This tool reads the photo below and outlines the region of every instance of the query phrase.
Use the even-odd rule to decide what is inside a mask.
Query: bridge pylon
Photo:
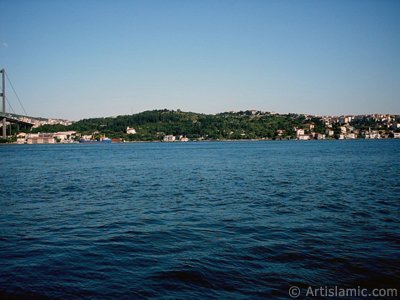
[[[2,137],[5,138],[6,138],[6,114],[5,116],[6,111],[6,107],[5,82],[5,70],[1,68],[0,72],[2,75],[2,90],[0,94],[2,98],[2,111],[4,115],[4,116],[2,120]]]

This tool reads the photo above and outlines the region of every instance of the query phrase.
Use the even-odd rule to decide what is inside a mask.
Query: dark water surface
[[[150,298],[181,299],[254,299],[287,298],[289,286],[296,285],[300,287],[334,285],[345,287],[399,287],[400,275],[400,140],[373,141],[255,142],[149,143],[94,145],[9,145],[0,147],[0,294],[26,297],[120,299]]]

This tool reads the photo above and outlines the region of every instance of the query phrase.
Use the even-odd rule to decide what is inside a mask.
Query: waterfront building
[[[298,140],[310,140],[310,136],[308,135],[302,134],[304,135],[298,135]]]
[[[54,133],[53,137],[58,141],[64,143],[70,141],[72,136],[76,134],[76,131],[68,131],[64,132],[58,132]]]
[[[356,139],[357,137],[358,136],[354,133],[349,133],[346,135],[346,139]]]
[[[182,136],[182,134],[179,138],[179,141],[184,142],[188,142],[189,140],[186,136]]]
[[[81,141],[82,140],[88,141],[93,139],[93,136],[91,135],[82,135],[81,137]]]
[[[365,136],[366,139],[380,139],[381,137],[382,136],[378,133],[380,132],[375,130],[373,131],[370,130]]]
[[[176,138],[175,136],[171,135],[166,135],[165,137],[164,135],[163,141],[166,142],[174,142]]]
[[[52,134],[44,133],[41,133],[37,134],[31,134],[27,136],[26,143],[29,144],[54,144],[55,142],[55,141]]]

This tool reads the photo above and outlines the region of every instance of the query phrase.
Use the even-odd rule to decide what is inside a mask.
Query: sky
[[[303,113],[327,115],[382,113],[400,114],[400,1],[378,0],[305,0],[301,1],[289,0],[225,0],[145,0],[141,1],[105,0],[55,0],[43,1],[0,0],[1,21],[0,26],[0,68],[5,68],[28,115],[76,120],[84,118],[121,115],[156,109],[169,109],[207,113],[253,109],[283,113]],[[23,113],[10,87],[6,85],[8,98],[16,113]]]

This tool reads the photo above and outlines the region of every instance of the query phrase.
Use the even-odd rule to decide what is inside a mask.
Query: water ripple
[[[397,287],[400,279],[400,211],[398,205],[399,196],[400,142],[388,141],[321,142],[197,143],[175,144],[155,143],[95,145],[30,145],[0,147],[3,171],[0,175],[1,206],[0,215],[0,298],[63,299],[67,298],[136,299],[156,298],[169,299],[250,299],[287,298],[289,286],[327,285],[379,287]]]

